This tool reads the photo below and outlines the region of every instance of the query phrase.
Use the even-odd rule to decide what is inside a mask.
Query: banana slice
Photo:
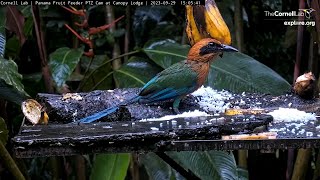
[[[32,99],[28,99],[24,101],[23,101],[21,105],[21,108],[24,115],[33,125],[38,124],[48,124],[48,122],[49,118],[47,114],[44,110],[43,106],[40,105],[36,100]]]

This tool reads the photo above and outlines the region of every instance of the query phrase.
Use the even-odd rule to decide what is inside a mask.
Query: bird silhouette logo
[[[311,13],[316,11],[314,10],[316,9],[310,8],[308,9],[298,9],[303,12],[304,12],[305,17],[309,19],[311,18]]]

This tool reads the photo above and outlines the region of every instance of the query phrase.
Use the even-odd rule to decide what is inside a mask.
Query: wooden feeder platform
[[[318,120],[303,122],[284,122],[274,123],[272,115],[264,114],[253,114],[227,115],[212,112],[212,116],[181,118],[159,121],[151,118],[157,118],[172,114],[171,103],[167,102],[159,104],[147,105],[134,104],[122,107],[117,111],[109,116],[101,119],[103,121],[90,124],[83,124],[71,123],[76,120],[117,104],[136,95],[139,89],[118,89],[111,91],[97,91],[65,95],[39,94],[37,100],[45,105],[50,118],[48,125],[31,125],[27,123],[22,125],[19,133],[12,139],[14,146],[14,152],[18,158],[27,158],[41,156],[61,156],[79,154],[133,152],[142,153],[146,152],[183,151],[226,150],[251,149],[265,149],[320,148],[320,132]],[[231,106],[246,109],[254,107],[258,104],[260,108],[270,110],[282,107],[290,107],[320,115],[320,99],[303,100],[291,93],[279,96],[274,96],[263,94],[245,94],[236,94],[225,102]],[[278,129],[274,138],[266,138],[260,136],[236,139],[225,139],[232,136],[264,132],[271,129]],[[198,97],[189,96],[182,101],[180,109],[183,112],[197,109],[202,110],[196,102]]]

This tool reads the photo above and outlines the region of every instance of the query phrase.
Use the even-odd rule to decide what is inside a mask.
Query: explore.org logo
[[[316,12],[315,11],[315,9],[311,8],[307,9],[299,9],[299,11],[292,11],[288,12],[274,11],[272,12],[268,11],[264,11],[266,17],[282,17],[282,19],[265,19],[268,20],[284,20],[284,25],[289,25],[291,26],[298,25],[315,26],[315,21],[310,20],[311,18],[312,13]],[[292,20],[291,21],[290,17],[301,17],[299,16],[304,16],[306,21]]]

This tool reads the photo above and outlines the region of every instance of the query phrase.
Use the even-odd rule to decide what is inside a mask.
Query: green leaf
[[[284,93],[290,90],[290,84],[273,70],[261,63],[252,58],[251,57],[241,53],[224,53],[223,58],[217,60],[211,64],[210,74],[208,75],[207,85],[214,87],[218,89],[225,89],[230,90],[234,92],[240,93],[244,91],[249,92],[254,92],[267,93],[275,95],[285,94]]]
[[[5,51],[6,57],[10,57],[12,59],[17,59],[18,55],[19,56],[21,48],[19,40],[17,36],[15,35],[11,37],[12,38],[7,39],[5,46]]]
[[[114,179],[121,180],[125,179],[130,161],[130,154],[124,153],[120,154],[100,154],[96,155],[96,156],[93,166],[92,172],[90,178],[92,180],[101,180],[99,179],[108,180],[112,180]]]
[[[132,26],[133,32],[133,36],[135,40],[136,46],[141,47],[141,45],[145,43],[149,38],[150,40],[150,31],[156,27],[164,18],[164,17],[172,12],[172,7],[170,6],[140,6],[135,9],[133,21],[133,28]]]
[[[26,37],[32,37],[33,25],[34,27],[33,17],[31,16],[27,18],[25,24],[24,22],[23,32]]]
[[[283,4],[281,0],[265,0],[264,2],[263,0],[263,5],[264,7],[268,7],[269,10],[269,8],[271,9],[275,11],[277,11],[275,10],[281,11],[283,6],[282,4]]]
[[[147,153],[149,154],[144,154],[140,156],[141,160],[141,163],[145,165],[144,166],[149,176],[149,179],[152,180],[162,180],[166,179],[175,180],[186,179],[178,173],[169,165],[165,162],[158,156],[154,153]]]
[[[167,152],[167,154],[179,163],[183,167],[188,170],[190,170],[198,177],[203,180],[221,179],[226,180],[238,179],[239,177],[235,160],[233,154],[228,152],[220,151],[205,151],[201,152],[191,151],[187,151],[183,152]]]
[[[135,56],[130,58],[126,64],[122,65],[120,69],[114,71],[114,76],[115,80],[119,87],[119,88],[136,87],[141,87],[146,83],[159,72],[162,70],[161,68],[156,65],[152,62],[151,62],[147,59]]]
[[[21,105],[21,102],[29,97],[29,95],[25,92],[24,87],[22,83],[22,75],[18,73],[18,68],[15,62],[11,60],[7,60],[1,57],[0,58],[0,73],[1,71],[0,75],[0,98],[2,98],[11,102]]]
[[[267,93],[277,95],[287,92],[290,88],[290,84],[274,71],[258,61],[242,53],[224,53],[223,58],[218,57],[216,61],[212,63],[209,76],[206,84],[217,89],[224,89],[239,93],[244,91],[249,92],[254,92]],[[166,68],[175,63],[185,59],[190,47],[186,46],[180,45],[171,40],[164,40],[149,44],[144,48],[144,52],[157,64],[164,68]]]
[[[112,89],[113,85],[113,80],[111,74],[112,70],[111,63],[107,63],[101,67],[99,66],[105,62],[110,59],[105,55],[96,55],[93,60],[89,69],[89,73],[88,74],[94,70],[96,70],[92,75],[84,77],[86,78],[82,80],[83,85],[82,88],[83,91],[90,91],[94,89]],[[87,69],[90,63],[90,59],[86,57],[83,57],[81,63],[81,67],[82,65],[83,69]]]
[[[24,73],[22,82],[24,85],[24,90],[32,97],[36,97],[39,92],[44,92],[46,91],[45,87],[45,83],[43,78],[42,77],[42,72],[37,72],[35,73],[29,74],[25,74]]]
[[[0,58],[0,72],[3,72],[1,73],[0,74],[0,80],[2,80],[6,83],[0,88],[7,87],[7,88],[11,86],[12,86],[12,88],[16,89],[18,92],[26,96],[27,96],[27,94],[24,90],[24,87],[22,83],[21,84],[22,76],[22,75],[18,73],[18,68],[15,62],[11,60],[7,60],[3,58]],[[4,93],[5,92],[0,92],[0,93]]]
[[[188,171],[192,171],[195,175],[201,179],[205,180],[209,180],[213,179],[217,180],[221,179],[225,180],[226,179],[230,180],[235,179],[239,179],[244,180],[248,179],[247,172],[248,171],[237,168],[236,162],[232,153],[221,151],[207,151],[199,152],[193,151],[177,152],[171,151],[173,152],[166,152],[166,154],[172,158],[180,165]],[[150,179],[156,180],[169,179],[173,180],[178,179],[185,179],[181,175],[174,170],[166,163],[161,159],[153,153],[149,153],[141,156],[141,161],[144,165],[148,174]]]
[[[238,177],[239,179],[237,180],[248,180],[249,179],[249,175],[247,170],[241,168],[237,168]]]
[[[50,54],[50,60],[49,64],[53,78],[57,86],[57,87],[61,87],[63,85],[74,70],[79,62],[83,52],[80,48],[78,49],[71,49],[67,47],[63,47],[58,49],[54,52]]]
[[[8,138],[8,132],[6,124],[3,118],[1,116],[0,119],[0,140],[4,146],[6,145]]]
[[[24,17],[29,17],[27,18],[32,17],[31,6],[32,5],[24,5],[22,6],[21,6],[16,7],[20,10]]]
[[[25,93],[27,92],[21,92],[17,90],[14,86],[8,85],[4,80],[0,79],[0,98],[1,98],[14,103],[20,106],[22,102],[23,101],[30,97]]]
[[[166,68],[173,64],[174,64],[185,59],[190,47],[186,45],[181,45],[172,40],[168,39],[164,40],[163,40],[146,44],[143,50],[148,56],[151,59],[157,64],[163,68]]]
[[[175,20],[171,19],[166,20],[168,21],[163,21],[160,23],[158,23],[156,27],[150,31],[149,36],[150,37],[152,37],[152,39],[168,39],[177,40],[177,41],[181,39],[181,32],[185,31],[184,30],[184,26],[182,22],[178,24],[173,21]]]

